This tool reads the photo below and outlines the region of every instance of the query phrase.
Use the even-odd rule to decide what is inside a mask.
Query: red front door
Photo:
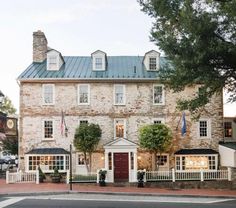
[[[115,182],[119,182],[128,181],[129,177],[129,172],[128,157],[128,153],[114,153],[114,180]]]

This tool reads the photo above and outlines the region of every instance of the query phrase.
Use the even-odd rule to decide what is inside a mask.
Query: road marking
[[[197,198],[185,197],[140,197],[142,198],[134,197],[136,198],[131,197],[131,198],[126,196],[125,198],[123,195],[123,198],[119,197],[113,197],[110,195],[105,197],[103,196],[97,196],[97,197],[86,195],[78,195],[77,197],[69,195],[67,196],[68,197],[55,195],[56,196],[34,196],[29,198],[40,199],[60,200],[69,200],[88,201],[96,201],[123,202],[151,202],[155,203],[159,202],[164,203],[166,202],[171,203],[188,203],[203,204],[207,204],[216,203],[234,200],[235,199],[222,199],[201,197]]]
[[[10,205],[25,199],[24,197],[13,197],[15,198],[10,198],[0,202],[0,208],[3,208]]]

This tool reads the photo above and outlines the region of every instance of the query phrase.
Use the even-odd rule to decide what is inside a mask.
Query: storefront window
[[[64,171],[67,169],[69,169],[69,156],[61,155],[43,155],[39,156],[29,156],[28,159],[28,170],[31,171],[36,170],[37,166],[40,166],[43,171],[46,172],[51,172],[53,171],[55,167],[59,169],[58,170]]]
[[[175,161],[176,166],[176,170],[187,170],[185,171],[192,170],[216,170],[217,168],[217,157],[213,155],[212,156],[198,155],[190,155],[188,156],[176,156],[176,163]]]

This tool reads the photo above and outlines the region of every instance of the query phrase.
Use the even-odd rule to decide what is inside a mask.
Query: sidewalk
[[[208,197],[226,197],[232,198],[232,197],[236,198],[236,190],[232,190],[200,189],[180,189],[176,190],[168,189],[153,188],[121,187],[110,187],[112,186],[101,187],[96,184],[73,184],[73,189],[72,193],[93,193],[114,194],[118,194],[141,195],[151,195],[174,196],[192,196],[201,197],[199,196]],[[53,183],[48,183],[34,184],[30,183],[12,184],[6,184],[6,181],[4,179],[0,179],[0,196],[9,195],[21,195],[28,194],[26,195],[45,194],[70,193],[70,184],[61,183],[57,184]]]

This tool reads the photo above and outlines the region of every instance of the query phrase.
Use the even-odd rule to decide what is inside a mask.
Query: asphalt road
[[[5,200],[0,201],[0,208],[6,207],[11,208],[51,208],[49,207],[56,208],[76,208],[80,207],[85,208],[236,208],[236,199],[211,198],[195,197],[179,197],[145,196],[138,196],[116,195],[89,194],[66,194],[68,195],[40,196],[12,197],[2,198]]]

